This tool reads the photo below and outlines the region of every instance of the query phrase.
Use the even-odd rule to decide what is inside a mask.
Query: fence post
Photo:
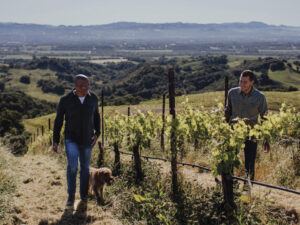
[[[104,149],[104,93],[102,88],[101,97],[101,122],[102,138],[102,146]]]
[[[165,99],[166,95],[164,93],[163,95],[163,99],[162,114],[162,121],[163,125],[162,123],[161,139],[161,147],[162,151],[165,151],[164,141],[164,137],[165,123]]]
[[[115,175],[119,175],[120,173],[121,166],[120,163],[120,156],[119,147],[117,143],[114,143],[115,160],[114,166],[115,168],[114,167],[115,171],[114,170],[115,174]]]
[[[228,93],[228,76],[225,76],[225,105],[224,105],[226,108]]]
[[[103,166],[104,158],[104,152],[102,143],[99,141],[98,140],[99,151],[100,149],[99,153],[98,160],[97,164],[99,168],[100,167]]]
[[[136,182],[137,184],[144,179],[144,174],[142,170],[141,161],[140,153],[139,151],[140,145],[140,141],[138,140],[136,144],[136,145],[133,146],[133,153],[134,163],[134,167],[136,171]]]
[[[169,69],[169,74],[168,72],[169,80],[169,101],[170,113],[172,116],[173,121],[171,131],[171,160],[172,180],[172,185],[173,197],[175,201],[178,200],[179,195],[178,190],[177,168],[177,157],[176,140],[175,131],[176,133],[175,121],[176,117],[175,112],[175,90],[174,73],[174,69]]]
[[[37,127],[37,138],[39,135],[39,129]]]
[[[48,118],[48,129],[50,133],[51,130],[51,118]],[[51,147],[52,143],[52,139],[50,136],[49,140],[49,144]]]
[[[51,120],[52,119],[48,118],[48,126],[49,132],[51,129]]]
[[[43,125],[41,129],[42,133],[42,137],[44,134],[44,127]]]
[[[234,207],[233,189],[233,178],[232,180],[233,172],[233,167],[231,170],[231,174],[229,173],[223,173],[221,174],[222,182],[222,187],[224,198],[224,202],[232,207]],[[228,78],[226,75],[225,80],[225,108],[227,103],[228,89]]]
[[[104,115],[103,117],[104,113],[104,95],[103,90],[102,88],[101,95],[101,132],[102,142],[98,141],[99,151],[98,160],[97,164],[99,168],[100,167],[103,165],[104,159]]]
[[[130,135],[128,132],[127,139],[127,143],[129,146],[130,140]],[[130,106],[128,106],[128,121],[129,123],[130,111]]]

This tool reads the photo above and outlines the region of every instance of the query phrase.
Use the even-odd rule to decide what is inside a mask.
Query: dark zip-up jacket
[[[53,139],[53,143],[59,143],[60,139],[60,132],[65,118],[65,128],[64,133],[65,139],[69,139],[75,142],[80,145],[92,145],[92,137],[95,135],[100,136],[100,116],[98,108],[98,98],[94,93],[90,92],[87,94],[82,105],[74,90],[69,93],[61,98],[58,106],[57,111],[56,117],[54,122]]]

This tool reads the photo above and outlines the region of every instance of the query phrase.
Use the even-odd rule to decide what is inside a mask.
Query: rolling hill
[[[172,41],[180,43],[210,43],[243,42],[298,42],[300,34],[300,27],[282,26],[269,25],[261,22],[237,23],[209,24],[175,23],[166,23],[158,24],[125,22],[120,22],[111,24],[88,26],[55,26],[34,24],[0,23],[0,43],[42,44],[61,43],[96,43],[100,41],[109,42],[119,41],[123,42],[140,41],[146,41],[159,42]]]

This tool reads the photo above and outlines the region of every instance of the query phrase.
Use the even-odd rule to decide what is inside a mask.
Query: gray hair
[[[85,75],[83,74],[79,74],[75,76],[74,83],[75,83],[79,80],[81,80],[89,82],[89,78]]]

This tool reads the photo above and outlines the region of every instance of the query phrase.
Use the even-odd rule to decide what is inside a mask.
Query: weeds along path
[[[275,206],[279,206],[284,207],[287,211],[294,209],[300,214],[300,196],[295,194],[290,193],[257,185],[252,185],[251,192],[247,191],[248,192],[243,192],[244,195],[258,198],[263,199],[267,198],[269,201],[274,202]],[[209,173],[203,172],[199,172],[199,169],[185,166],[178,165],[178,170],[183,176],[186,180],[200,185],[205,188],[216,186],[217,184],[213,175]],[[158,165],[163,174],[170,174],[171,172],[170,162],[165,162],[158,160],[149,160],[149,161]],[[126,156],[127,160],[131,160],[131,157]],[[240,182],[240,188],[244,187],[243,186],[242,182]],[[219,176],[218,179],[221,183],[221,179]],[[300,190],[298,186],[298,191]]]
[[[16,158],[16,162],[14,170],[16,179],[16,183],[17,189],[14,201],[14,214],[15,220],[21,222],[18,224],[58,224],[66,225],[71,224],[122,224],[116,219],[115,219],[109,211],[104,211],[101,206],[97,205],[95,200],[89,200],[86,206],[79,199],[79,195],[77,190],[74,210],[70,209],[65,209],[65,205],[67,197],[66,176],[65,168],[55,158],[48,155],[32,155],[30,154],[23,157]],[[77,188],[79,187],[77,183]]]

